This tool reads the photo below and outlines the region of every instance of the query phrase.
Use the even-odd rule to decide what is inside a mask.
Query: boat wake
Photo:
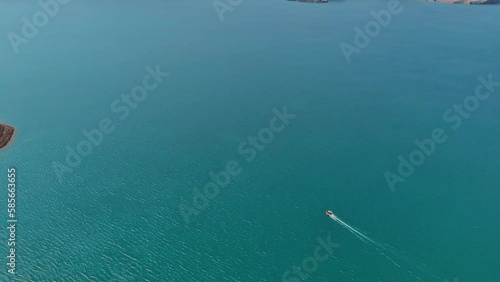
[[[372,239],[366,235],[358,229],[348,224],[332,213],[327,213],[330,218],[338,223],[349,231],[359,239],[365,243],[374,247],[378,252],[378,253],[386,258],[394,265],[399,268],[402,268],[401,264],[404,263],[410,266],[415,267],[426,274],[434,277],[439,278],[427,265],[423,264],[412,259],[410,255],[405,254],[400,250],[389,245],[380,243]],[[420,281],[427,281],[429,280],[424,280],[412,272],[408,270],[408,273],[416,279]]]

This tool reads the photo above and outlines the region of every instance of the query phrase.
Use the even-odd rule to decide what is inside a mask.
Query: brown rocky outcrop
[[[0,123],[0,149],[1,149],[7,146],[13,139],[14,134],[15,130],[14,128],[8,125]]]

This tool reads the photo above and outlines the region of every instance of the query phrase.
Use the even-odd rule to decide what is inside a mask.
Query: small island
[[[0,149],[2,149],[6,147],[13,139],[14,134],[15,130],[14,127],[8,126],[10,125],[2,124],[0,122]]]
[[[428,2],[437,2],[455,4],[475,5],[490,4],[500,4],[500,0],[425,0]]]

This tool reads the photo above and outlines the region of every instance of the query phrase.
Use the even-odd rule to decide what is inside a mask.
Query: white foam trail
[[[425,272],[430,275],[437,277],[426,265],[415,261],[408,255],[403,254],[397,249],[389,245],[379,243],[374,240],[370,238],[359,230],[351,226],[343,221],[339,218],[333,215],[330,215],[330,218],[334,220],[349,231],[359,239],[368,244],[372,244],[379,253],[385,257],[397,267],[401,268],[401,265],[399,264],[390,256],[386,253],[389,251],[401,260],[405,261],[405,262],[415,266],[420,270]],[[410,275],[414,276],[417,280],[423,281],[421,278],[409,271]]]
[[[344,227],[348,229],[352,233],[358,235],[358,237],[361,237],[370,242],[376,245],[381,248],[385,248],[380,244],[376,242],[355,228],[344,222],[341,219],[337,218],[336,220]]]
[[[365,235],[361,232],[343,221],[339,218],[334,216],[329,216],[333,219],[346,228],[353,234],[360,239],[366,243],[370,243],[376,246],[375,248],[378,252],[384,256],[396,266],[401,267],[398,263],[397,263],[390,257],[384,252],[379,249],[384,249],[385,251],[385,247],[381,244],[377,242]]]

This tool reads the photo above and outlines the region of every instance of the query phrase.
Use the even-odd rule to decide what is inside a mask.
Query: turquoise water
[[[487,100],[455,131],[441,117],[446,110],[475,92],[478,76],[492,74],[500,81],[500,59],[496,53],[500,35],[499,7],[447,5],[403,1],[403,11],[348,64],[338,46],[342,42],[353,43],[354,27],[362,27],[373,18],[369,11],[386,8],[385,1],[333,1],[324,5],[256,0],[244,1],[220,21],[211,1],[74,1],[67,4],[15,54],[6,36],[0,41],[1,120],[18,128],[15,144],[0,153],[1,172],[14,165],[18,169],[17,275],[9,275],[5,264],[0,276],[3,280],[38,281],[281,281],[284,273],[314,253],[318,237],[341,245],[307,277],[306,281],[418,281],[416,276],[425,281],[500,281],[498,207],[500,192],[498,129],[498,91]],[[407,157],[416,147],[413,140],[428,138],[434,128],[444,128],[449,138],[393,193],[384,179],[385,170],[397,171],[399,154]],[[178,204],[191,204],[194,186],[201,188],[210,180],[209,172],[220,172],[230,160],[237,160],[243,170],[188,224],[184,221]],[[65,161],[65,146],[76,146],[84,137],[81,131],[97,128],[102,118],[110,118],[116,128],[60,183],[51,164]],[[122,121],[110,108],[113,101],[142,83],[146,66],[159,66],[170,75]],[[297,117],[248,163],[238,152],[239,144],[269,125],[274,108],[286,108]],[[40,9],[36,3],[1,1],[0,33],[20,32],[23,16],[30,17]],[[396,248],[390,254],[400,268],[323,214],[329,209],[379,243]],[[0,177],[1,185],[6,188],[6,173]],[[1,239],[10,235],[2,227]],[[0,208],[6,219],[6,204]],[[1,254],[9,255],[7,245]],[[7,202],[7,191],[0,201]]]

